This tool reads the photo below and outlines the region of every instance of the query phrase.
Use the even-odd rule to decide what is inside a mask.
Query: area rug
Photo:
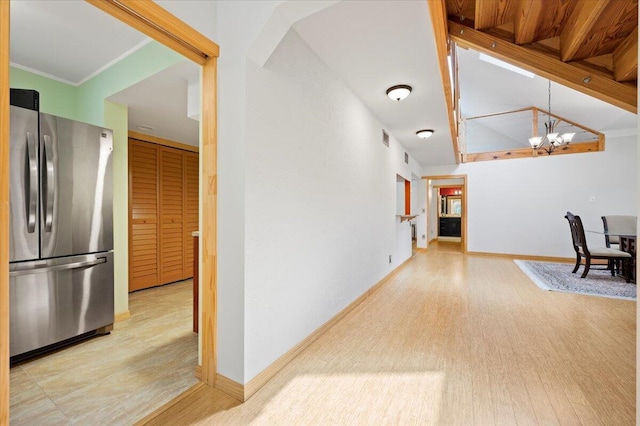
[[[624,278],[619,276],[612,277],[610,271],[591,269],[585,279],[579,278],[583,271],[584,265],[575,274],[571,273],[575,264],[527,261],[521,260],[513,260],[523,272],[541,289],[555,291],[631,300],[636,300],[636,284],[626,283]]]

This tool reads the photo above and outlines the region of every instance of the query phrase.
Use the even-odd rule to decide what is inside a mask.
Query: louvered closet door
[[[160,279],[163,284],[184,279],[183,239],[184,214],[183,207],[184,198],[183,189],[183,152],[174,148],[160,147]]]
[[[130,268],[129,291],[133,291],[157,285],[159,281],[158,268],[159,257],[158,246],[158,204],[157,200],[158,188],[158,171],[157,167],[158,155],[158,147],[154,144],[131,140],[129,145],[130,153],[130,207],[131,211],[130,228]]]
[[[184,279],[193,277],[193,241],[192,232],[198,230],[199,222],[199,157],[197,153],[187,152],[183,152],[184,178],[184,192],[185,196],[184,211],[184,237],[183,242],[184,247],[183,251],[184,255]]]

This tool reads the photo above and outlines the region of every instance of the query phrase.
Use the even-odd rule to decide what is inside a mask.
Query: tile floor
[[[98,337],[34,360],[25,362],[12,368],[10,378],[11,393],[10,420],[12,425],[49,425],[92,424],[125,425],[133,423],[197,383],[194,372],[197,361],[197,334],[192,332],[192,281],[186,281],[132,293],[129,299],[130,319],[117,323],[110,335]]]

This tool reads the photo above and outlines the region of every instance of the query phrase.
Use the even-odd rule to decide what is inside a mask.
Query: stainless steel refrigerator
[[[11,89],[10,126],[10,352],[12,359],[21,358],[97,333],[105,333],[111,330],[114,317],[112,186],[112,131],[107,129],[39,112],[39,95],[36,91]]]

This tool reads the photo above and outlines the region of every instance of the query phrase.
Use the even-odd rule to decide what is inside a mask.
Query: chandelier
[[[546,130],[546,136],[535,136],[528,139],[532,149],[536,150],[542,148],[549,156],[558,147],[570,143],[575,133],[564,133],[561,135],[554,130],[556,124],[556,120],[553,120],[551,116],[551,82],[549,79],[548,88],[548,121],[544,123]]]

